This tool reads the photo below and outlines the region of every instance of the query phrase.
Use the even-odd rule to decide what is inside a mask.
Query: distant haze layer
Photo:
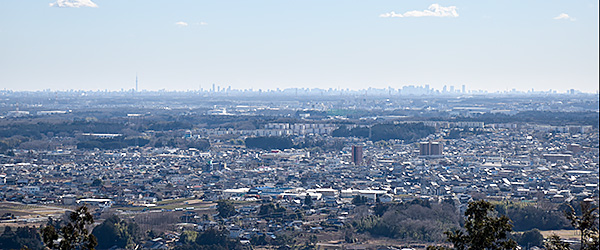
[[[17,90],[127,90],[136,88],[136,73],[140,90],[208,90],[214,84],[222,88],[244,89],[327,88],[340,89],[391,88],[398,89],[410,85],[427,85],[438,90],[466,85],[467,90],[508,91],[566,91],[573,89],[589,93],[597,93],[599,80],[598,1],[587,0],[579,1],[469,1],[435,2],[382,0],[377,2],[352,0],[308,1],[154,1],[76,0],[18,1],[0,1],[0,89]]]

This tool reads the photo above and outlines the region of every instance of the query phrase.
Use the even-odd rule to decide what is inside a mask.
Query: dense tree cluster
[[[284,234],[273,235],[271,236],[264,234],[261,233],[254,236],[250,239],[250,243],[254,246],[265,246],[267,245],[279,247],[276,249],[291,249],[290,245],[294,245],[297,241],[292,237],[288,235]]]
[[[344,126],[342,126],[332,132],[332,136],[337,137],[346,137],[351,136],[358,137],[369,138],[373,141],[396,139],[412,142],[427,136],[435,132],[435,128],[426,126],[422,123],[401,123],[397,124],[376,124],[370,127],[357,127],[350,129]]]
[[[445,137],[445,139],[458,139],[463,138],[468,136],[479,135],[484,134],[489,132],[482,129],[476,129],[472,128],[468,129],[456,128],[455,129],[451,129]]]
[[[257,148],[269,150],[272,149],[288,149],[293,147],[293,143],[291,138],[287,137],[277,136],[270,136],[268,137],[250,137],[246,138],[245,143],[246,147],[251,148]]]
[[[233,216],[237,214],[237,212],[234,205],[232,201],[228,200],[219,200],[217,203],[217,209],[218,215],[222,218],[227,218]]]
[[[138,122],[141,124],[131,124],[125,119],[100,119],[93,117],[77,118],[72,120],[43,118],[10,120],[0,121],[0,153],[5,153],[12,148],[39,149],[53,150],[60,145],[66,144],[75,145],[80,149],[105,149],[109,150],[118,149],[134,146],[149,146],[160,147],[164,146],[184,148],[196,148],[202,150],[207,149],[210,145],[207,140],[190,139],[182,140],[183,130],[193,128],[193,123],[184,119],[180,120],[172,118],[165,120],[145,120]],[[113,138],[96,138],[88,136],[78,136],[82,133],[118,134],[124,134]],[[158,131],[156,139],[141,135],[148,130]],[[59,142],[52,141],[54,137],[60,137]]]
[[[457,121],[480,121],[491,124],[492,123],[522,123],[547,124],[556,126],[573,125],[591,125],[598,129],[599,119],[598,112],[569,112],[547,111],[523,111],[513,115],[486,113],[477,117],[469,118],[457,118]]]
[[[9,226],[6,226],[3,233],[0,236],[0,249],[24,249],[39,250],[43,249],[43,244],[39,233],[37,228],[33,227],[19,227],[15,229]]]
[[[554,207],[550,204],[544,204],[545,207],[537,205],[526,205],[518,203],[501,203],[495,205],[495,209],[499,214],[508,216],[513,223],[513,229],[517,231],[524,231],[536,228],[540,230],[548,230],[571,229],[571,226],[559,208]]]
[[[158,121],[148,125],[147,129],[151,130],[160,131],[169,131],[181,129],[191,129],[193,126],[191,122],[185,121]]]
[[[278,221],[291,220],[300,220],[304,218],[304,214],[299,210],[293,211],[277,204],[273,204],[272,202],[262,204],[259,208],[258,216],[264,218]]]
[[[97,148],[100,149],[111,150],[125,148],[131,146],[143,146],[147,145],[150,141],[149,139],[141,137],[131,138],[126,138],[122,136],[117,137],[105,139],[91,139],[80,141],[77,145],[77,149],[93,149]]]
[[[345,146],[343,142],[338,138],[324,138],[324,139],[316,137],[306,137],[302,138],[297,138],[294,140],[294,144],[293,148],[302,149],[314,149],[321,150],[329,152],[342,150],[341,149]]]
[[[374,236],[382,236],[413,241],[438,242],[444,239],[443,232],[450,228],[458,226],[459,222],[459,217],[453,206],[449,203],[433,204],[418,199],[411,202],[398,204],[396,203],[389,204],[379,203],[375,205],[374,214],[364,216],[353,221],[352,225],[358,233],[362,233],[367,232]]]
[[[93,229],[92,234],[97,238],[98,242],[97,249],[108,249],[114,246],[121,248],[131,247],[142,237],[141,233],[137,224],[133,223],[129,223],[114,215],[107,219],[102,223]]]
[[[544,240],[543,236],[539,230],[537,229],[533,229],[531,230],[525,231],[521,233],[513,233],[509,238],[513,239],[515,241],[521,246],[528,247],[532,247],[536,246],[539,247],[543,247],[544,245]]]
[[[247,248],[241,244],[239,240],[229,237],[229,232],[225,229],[216,228],[212,227],[202,232],[186,232],[180,240],[180,244],[173,249],[178,250],[240,250]]]
[[[67,135],[71,135],[75,132],[86,133],[116,133],[125,128],[125,123],[106,121],[99,121],[95,119],[90,120],[60,121],[31,121],[25,120],[4,122],[0,123],[0,138],[5,138],[18,135],[34,139],[41,139],[49,134],[58,135],[62,134]]]
[[[510,233],[513,229],[509,218],[505,216],[498,217],[494,215],[494,208],[492,204],[483,200],[470,202],[465,214],[464,229],[457,229],[453,231],[447,231],[444,233],[448,236],[448,241],[452,243],[455,250],[480,250],[484,249],[507,250],[517,249],[517,244],[514,240],[510,239]],[[437,249],[449,249],[445,247],[429,247],[430,250]]]
[[[360,195],[355,195],[352,200],[352,204],[357,206],[361,205],[365,205],[368,201],[369,200],[365,197]]]

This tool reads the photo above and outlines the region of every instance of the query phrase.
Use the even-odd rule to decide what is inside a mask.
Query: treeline
[[[248,148],[255,148],[268,150],[275,149],[288,149],[292,148],[301,149],[313,149],[329,151],[336,151],[340,150],[344,147],[344,143],[339,140],[330,140],[322,139],[311,137],[307,137],[299,139],[294,142],[290,137],[284,136],[263,136],[259,137],[249,137],[245,139],[245,146]]]
[[[202,232],[190,231],[185,231],[181,236],[178,243],[180,243],[173,249],[178,250],[235,250],[250,249],[249,247],[242,245],[240,241],[236,239],[229,237],[229,232],[225,229],[216,228],[212,227]]]
[[[431,204],[427,201],[416,199],[407,203],[377,203],[374,208],[374,213],[359,217],[351,223],[352,228],[358,233],[367,233],[377,237],[381,236],[406,240],[408,241],[431,242],[440,242],[445,239],[444,232],[445,231],[459,226],[460,218],[453,204],[445,202],[438,204]]]
[[[114,215],[113,215],[97,226],[93,229],[92,233],[98,240],[97,249],[109,249],[115,246],[118,248],[132,248],[141,242],[140,239],[144,238],[145,235],[140,231],[139,226],[135,223],[129,223]]]
[[[513,233],[508,237],[516,242],[521,246],[533,247],[535,246],[539,247],[543,247],[544,245],[544,238],[540,231],[539,230],[534,228],[534,229],[529,230],[521,233]]]
[[[476,117],[470,118],[457,118],[456,121],[479,121],[487,123],[527,123],[544,124],[557,126],[572,125],[591,125],[598,129],[599,120],[599,116],[598,112],[567,112],[545,111],[523,111],[513,115],[486,113]]]
[[[93,229],[91,233],[96,239],[97,244],[96,249],[132,249],[140,245],[143,241],[151,239],[151,236],[146,234],[140,230],[138,225],[132,222],[128,222],[114,215],[105,220]],[[0,236],[0,249],[24,249],[39,250],[46,249],[43,237],[49,237],[47,227],[51,226],[56,229],[54,232],[62,233],[61,228],[69,226],[66,221],[58,220],[50,220],[46,226],[38,228],[34,227],[19,227],[15,229],[9,226],[5,226],[4,231]],[[86,214],[91,217],[89,213]],[[49,249],[56,249],[51,247]]]
[[[302,220],[304,217],[304,213],[300,210],[292,211],[278,204],[274,204],[270,202],[269,203],[261,204],[259,210],[258,215],[259,217],[280,222],[288,220]]]
[[[446,237],[444,232],[459,227],[465,223],[451,200],[447,200],[440,203],[431,203],[425,200],[416,199],[405,203],[377,203],[370,208],[372,212],[357,216],[350,224],[349,229],[356,233],[367,233],[374,237],[385,237],[409,241],[426,242],[442,242]],[[543,246],[543,237],[539,230],[548,230],[571,229],[570,222],[565,217],[564,212],[568,204],[564,204],[559,207],[545,208],[534,206],[519,206],[510,202],[493,206],[499,216],[504,215],[511,219],[512,229],[520,232],[512,232],[507,236],[522,246]],[[352,201],[360,211],[361,205],[367,205],[367,201],[359,196],[355,196]],[[345,239],[351,242],[353,238]],[[578,215],[581,210],[574,212]]]
[[[14,229],[10,226],[6,226],[3,233],[0,236],[0,249],[24,249],[39,250],[44,249],[44,246],[37,228],[27,226]]]
[[[163,121],[149,122],[147,127],[142,128],[129,125],[123,122],[115,121],[98,121],[94,119],[88,120],[62,121],[55,121],[41,122],[34,120],[22,121],[0,121],[0,153],[9,153],[14,148],[51,150],[60,145],[73,145],[80,149],[100,149],[111,150],[139,146],[190,148],[196,148],[200,150],[207,150],[211,144],[205,139],[183,138],[183,132],[179,129],[191,128],[191,123],[176,121]],[[79,133],[123,134],[112,138],[101,138],[90,136],[80,136]],[[149,128],[156,129],[153,137],[143,136],[142,131]],[[53,140],[54,135],[60,137],[58,140]]]
[[[552,204],[544,204],[545,207],[537,205],[527,205],[512,203],[503,203],[494,205],[499,214],[508,216],[513,222],[513,229],[517,231],[523,231],[535,229],[544,230],[551,230],[572,229],[570,222],[565,218],[564,213],[567,209],[568,205],[564,204],[555,208]],[[577,205],[572,206],[577,208]]]
[[[76,147],[79,149],[96,149],[94,148],[109,150],[119,149],[132,146],[133,147],[137,146],[141,147],[145,146],[160,147],[169,147],[186,149],[193,148],[200,150],[207,150],[210,146],[209,140],[204,139],[188,139],[172,137],[160,137],[151,139],[142,137],[124,138],[126,137],[114,137],[116,138],[104,139],[90,139],[78,142]]]
[[[467,129],[460,128],[456,128],[450,130],[447,136],[445,136],[445,139],[458,139],[474,135],[480,135],[488,133],[490,133],[482,129],[477,129],[473,128]]]
[[[124,123],[105,121],[90,121],[80,120],[78,121],[66,121],[46,122],[24,121],[0,123],[0,138],[8,138],[14,136],[22,136],[34,139],[40,139],[49,136],[58,136],[56,135],[72,136],[74,132],[105,133],[117,133],[123,129],[126,128]]]
[[[366,127],[356,127],[349,130],[346,126],[342,126],[332,132],[332,136],[337,137],[351,137],[349,136],[358,137],[369,138],[373,141],[396,139],[412,142],[427,136],[435,132],[435,128],[428,126],[426,126],[422,123],[401,123],[399,124],[378,124],[374,125],[370,128]]]
[[[166,131],[184,129],[189,129],[193,128],[192,123],[184,121],[148,121],[140,126],[131,126],[124,121],[99,121],[95,119],[87,120],[63,121],[44,122],[34,121],[14,121],[0,123],[0,138],[8,138],[14,136],[22,136],[34,139],[40,139],[49,136],[72,136],[77,133],[106,133],[115,134],[120,133],[125,130],[132,130],[142,132],[147,130],[162,131]]]
[[[141,137],[135,138],[126,138],[120,135],[119,137],[103,139],[98,138],[96,139],[91,139],[83,141],[77,143],[77,148],[80,149],[96,149],[94,148],[110,150],[125,148],[131,146],[143,146],[147,145],[150,141],[149,139]]]
[[[273,149],[289,149],[293,147],[293,143],[290,137],[274,136],[270,136],[268,137],[249,137],[245,139],[245,146],[248,148],[256,148],[268,150]]]

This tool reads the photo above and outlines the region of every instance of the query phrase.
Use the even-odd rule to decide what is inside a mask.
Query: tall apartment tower
[[[443,154],[443,143],[435,141],[433,142],[423,142],[419,143],[419,148],[421,157],[422,156],[438,156]]]
[[[359,165],[362,164],[363,156],[363,147],[361,146],[354,146],[353,144],[352,149],[352,160],[355,165]]]
[[[429,151],[429,142],[423,142],[419,143],[419,151],[421,156],[429,155],[430,154]]]
[[[430,155],[442,155],[443,147],[442,143],[438,142],[430,142],[429,145],[429,151]]]

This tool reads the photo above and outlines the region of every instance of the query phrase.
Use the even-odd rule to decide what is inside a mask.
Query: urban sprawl
[[[429,93],[423,88],[415,87],[401,95],[397,91],[357,92],[306,91],[231,93],[225,91],[179,92],[88,92],[78,91],[56,92],[0,92],[0,227],[41,227],[84,204],[93,212],[97,226],[112,215],[139,227],[140,236],[127,246],[149,249],[169,249],[184,245],[183,240],[214,227],[226,230],[230,239],[255,249],[276,249],[280,247],[311,246],[317,249],[414,249],[447,244],[443,231],[460,227],[461,219],[470,202],[483,199],[496,205],[498,212],[510,216],[516,231],[531,230],[514,211],[527,209],[540,230],[573,229],[560,211],[564,204],[577,205],[583,201],[598,205],[599,159],[598,95],[578,93],[468,93],[461,91]],[[396,220],[400,223],[386,234],[365,225],[366,217],[383,227]],[[407,227],[419,221],[436,227]],[[227,204],[235,209],[227,216],[223,210]],[[443,213],[448,220],[427,217]],[[384,204],[394,204],[398,218],[389,212],[393,206]]]

